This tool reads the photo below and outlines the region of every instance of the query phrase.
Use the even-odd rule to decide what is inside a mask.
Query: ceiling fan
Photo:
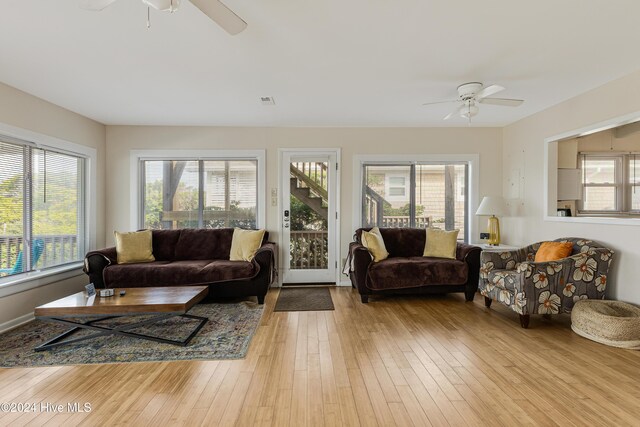
[[[439,101],[426,103],[422,105],[430,105],[455,102],[461,104],[453,111],[442,119],[447,120],[457,114],[461,117],[466,118],[470,121],[472,117],[478,114],[479,110],[478,104],[489,104],[494,105],[516,107],[522,104],[525,100],[502,98],[491,98],[491,96],[506,89],[498,85],[491,85],[484,88],[483,83],[475,82],[461,84],[457,89],[458,95],[458,99]]]
[[[190,0],[192,4],[196,7],[231,35],[237,34],[241,32],[247,27],[247,23],[243,20],[226,6],[218,0]],[[162,11],[174,12],[180,6],[181,0],[140,0],[146,5],[157,10]],[[118,0],[80,0],[80,7],[87,10],[98,11],[102,10]]]

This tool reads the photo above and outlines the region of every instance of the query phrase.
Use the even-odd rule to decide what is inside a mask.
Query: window
[[[627,198],[630,202],[630,210],[633,214],[640,215],[640,155],[634,153],[627,157],[627,163],[629,172],[628,177],[629,175],[628,183],[629,181]]]
[[[193,228],[218,228],[229,227],[256,228],[258,221],[258,187],[257,183],[258,171],[258,159],[245,159],[170,160],[141,160],[142,192],[142,215],[140,222],[143,228],[158,229]]]
[[[85,158],[78,156],[35,147],[33,144],[11,140],[12,142],[0,141],[0,277],[9,276],[31,271],[44,269],[80,261],[85,254],[85,194],[84,190]]]
[[[613,154],[587,153],[580,153],[580,162],[582,182],[582,199],[578,204],[579,213],[593,215],[603,214],[632,215],[640,215],[640,157],[633,153],[617,153]]]
[[[460,229],[459,239],[467,241],[468,167],[468,162],[428,162],[410,163],[398,162],[389,164],[377,163],[363,163],[362,226],[401,227],[418,227],[425,228],[431,226],[449,230]]]
[[[400,200],[408,200],[408,190],[407,192],[408,177],[404,176],[385,175],[385,179],[386,191],[389,199]]]

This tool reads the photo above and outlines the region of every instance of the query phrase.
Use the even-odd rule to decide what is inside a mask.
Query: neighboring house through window
[[[259,218],[259,205],[260,197],[258,189],[259,159],[252,155],[234,157],[196,156],[189,158],[158,156],[146,158],[141,154],[138,158],[141,181],[139,189],[140,209],[137,226],[152,229],[200,228],[222,228],[227,227],[256,228],[263,226]]]
[[[633,153],[580,153],[580,161],[582,188],[582,198],[578,202],[578,213],[591,215],[606,214],[615,214],[623,216],[634,215],[640,215],[640,155]]]
[[[388,200],[401,201],[409,202],[409,198],[408,195],[409,191],[408,187],[409,181],[409,175],[396,175],[391,173],[389,174],[385,174],[385,188]]]
[[[468,162],[443,161],[439,162],[412,162],[408,161],[380,162],[362,162],[363,185],[362,190],[362,226],[399,227],[416,227],[423,228],[431,226],[446,229],[460,229],[459,240],[468,239]]]

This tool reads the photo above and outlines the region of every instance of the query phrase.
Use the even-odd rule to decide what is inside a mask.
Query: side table
[[[474,245],[481,247],[483,251],[494,252],[502,252],[516,250],[522,248],[518,246],[506,245],[502,244],[495,246],[496,245],[491,245],[484,243],[474,243]]]

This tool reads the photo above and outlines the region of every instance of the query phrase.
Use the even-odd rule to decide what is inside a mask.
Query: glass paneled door
[[[336,201],[336,152],[313,152],[283,151],[281,176],[282,215],[283,283],[334,283],[336,279],[337,264],[336,247],[337,238],[336,231],[337,218]]]

